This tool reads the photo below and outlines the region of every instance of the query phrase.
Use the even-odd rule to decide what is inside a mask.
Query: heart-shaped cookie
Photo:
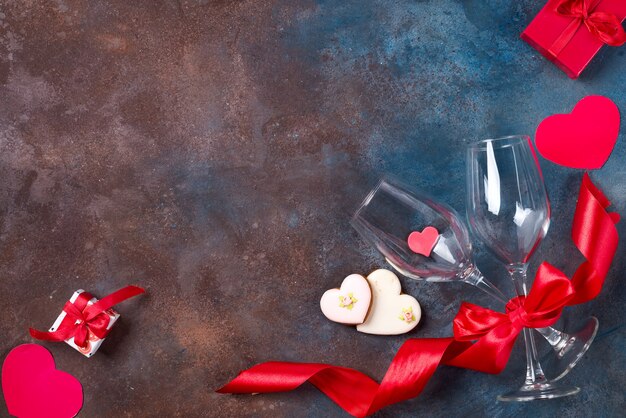
[[[406,333],[416,327],[421,318],[421,309],[417,300],[409,295],[401,294],[401,284],[399,279],[393,272],[384,269],[380,269],[373,272],[367,277],[372,293],[372,303],[365,322],[357,326],[357,330],[364,333],[380,335],[394,335]]]
[[[429,226],[424,228],[422,232],[417,231],[411,232],[407,240],[408,245],[411,250],[416,253],[429,257],[436,243],[439,236],[439,233],[437,229],[431,226]]]
[[[353,274],[346,277],[343,281],[340,288],[327,290],[323,295],[320,301],[320,306],[323,313],[326,317],[332,321],[340,323],[353,325],[362,323],[367,315],[370,305],[372,294],[368,282],[363,276],[357,274]]]
[[[24,344],[13,349],[6,358],[2,367],[2,389],[9,414],[21,418],[38,418],[42,417],[61,418],[70,418],[77,415],[83,405],[83,395],[81,383],[74,377],[67,373],[56,369],[54,360],[50,352],[43,347],[35,344]]]
[[[557,114],[544,119],[538,127],[535,140],[538,151],[543,157],[557,164],[571,168],[586,169],[600,169],[608,159],[618,138],[620,122],[619,110],[616,104],[608,98],[601,96],[588,96],[579,101],[570,114]]]

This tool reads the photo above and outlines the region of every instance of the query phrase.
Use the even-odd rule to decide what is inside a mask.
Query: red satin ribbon
[[[556,58],[565,47],[573,38],[580,27],[584,24],[589,31],[602,42],[611,46],[622,46],[626,41],[626,32],[622,26],[620,21],[615,14],[604,12],[596,12],[595,9],[602,0],[561,0],[555,9],[556,13],[564,17],[573,19],[560,36],[555,41],[549,49],[549,52]]]
[[[80,293],[74,302],[67,301],[63,309],[66,315],[56,331],[52,332],[45,332],[30,328],[30,333],[32,337],[42,340],[59,342],[74,337],[74,342],[78,347],[85,348],[87,345],[88,337],[90,332],[101,339],[105,338],[109,331],[107,328],[109,324],[110,318],[106,311],[115,305],[145,292],[145,290],[136,286],[127,286],[99,300],[94,304],[87,306],[87,304],[93,297],[90,293],[86,292]]]
[[[564,307],[588,301],[596,297],[601,288],[617,248],[618,236],[615,226],[620,216],[606,211],[609,201],[585,173],[582,182],[572,229],[573,241],[587,260],[580,266],[571,281],[558,269],[545,262],[540,265],[528,296],[514,298],[506,305],[506,314],[463,302],[453,324],[454,338],[409,339],[401,346],[380,384],[364,374],[353,369],[324,364],[275,362],[262,363],[240,373],[236,378],[220,389],[218,393],[266,393],[292,390],[309,381],[350,414],[360,417],[369,415],[384,407],[419,395],[439,365],[450,365],[494,374],[502,372],[507,363],[515,340],[524,327],[535,328],[550,326],[558,320]]]

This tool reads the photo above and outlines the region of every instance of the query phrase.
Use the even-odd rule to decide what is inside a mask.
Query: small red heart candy
[[[557,164],[571,168],[586,169],[597,169],[602,167],[608,159],[619,136],[620,116],[618,107],[614,102],[604,96],[588,96],[579,101],[570,114],[557,114],[544,119],[537,128],[535,141],[538,150],[543,157]]]
[[[431,252],[435,245],[439,236],[439,233],[437,229],[431,226],[427,226],[429,227],[424,228],[422,232],[416,231],[412,232],[409,236],[407,241],[409,247],[413,252],[429,257]]]

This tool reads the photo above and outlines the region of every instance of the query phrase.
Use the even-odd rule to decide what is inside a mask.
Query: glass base
[[[597,333],[599,325],[597,318],[591,317],[583,327],[575,333],[570,334],[571,338],[563,348],[556,352],[556,357],[554,352],[550,352],[542,361],[545,370],[557,376],[550,381],[556,381],[564,377],[582,358],[592,343]]]
[[[576,394],[580,391],[580,388],[573,386],[563,386],[548,382],[543,383],[529,384],[523,386],[517,390],[497,397],[498,401],[509,402],[518,401],[516,402],[530,401],[540,399],[550,399],[568,396]]]

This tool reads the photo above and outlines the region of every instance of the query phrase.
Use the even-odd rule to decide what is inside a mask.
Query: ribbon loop
[[[559,15],[564,17],[573,19],[572,21],[555,41],[549,49],[549,51],[554,57],[558,56],[574,37],[576,33],[583,24],[589,31],[593,35],[603,43],[612,46],[623,46],[626,42],[626,32],[621,24],[620,19],[613,13],[595,11],[596,7],[600,4],[602,0],[561,0],[555,8],[555,12]]]
[[[484,336],[500,325],[507,323],[507,315],[496,311],[466,302],[462,302],[458,312],[453,321],[453,331],[455,340],[460,341],[473,341]]]

